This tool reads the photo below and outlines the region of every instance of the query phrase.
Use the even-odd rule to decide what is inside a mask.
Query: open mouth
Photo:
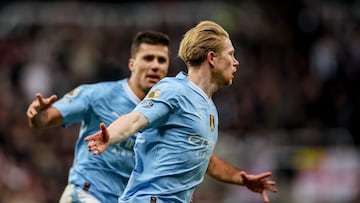
[[[147,80],[148,80],[153,83],[157,83],[160,79],[160,76],[158,75],[148,75],[146,76]]]

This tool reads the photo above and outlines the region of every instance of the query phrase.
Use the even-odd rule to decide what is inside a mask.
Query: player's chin
[[[227,82],[226,80],[224,86],[228,86],[232,85],[233,81],[231,77],[229,80],[228,78]]]
[[[148,90],[152,88],[156,83],[157,82],[148,82],[147,81],[146,86],[148,89]]]

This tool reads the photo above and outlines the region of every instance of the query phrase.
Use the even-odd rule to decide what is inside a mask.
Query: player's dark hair
[[[169,47],[170,41],[170,40],[169,36],[163,33],[154,31],[147,31],[145,32],[138,32],[133,39],[133,41],[131,47],[131,57],[134,58],[139,49],[140,45],[144,43],[146,44],[155,45],[163,45]]]

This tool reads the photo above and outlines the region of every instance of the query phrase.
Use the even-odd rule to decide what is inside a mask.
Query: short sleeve
[[[82,85],[75,88],[71,91],[63,96],[60,100],[56,101],[53,105],[53,107],[59,110],[64,120],[64,126],[66,127],[76,122],[78,122],[85,119],[86,115],[87,110],[88,111],[91,102],[89,98],[91,98],[89,95],[92,93],[91,88],[88,87],[91,85]]]
[[[166,121],[170,114],[174,112],[178,105],[179,100],[179,96],[181,93],[181,88],[176,81],[169,80],[165,80],[160,82],[151,89],[145,98],[141,102],[134,110],[139,112],[143,114],[147,119],[149,123],[148,127],[156,127],[166,122]]]

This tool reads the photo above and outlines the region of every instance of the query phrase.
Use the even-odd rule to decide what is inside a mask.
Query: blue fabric
[[[134,110],[142,113],[148,119],[149,125],[142,132],[138,134],[134,149],[135,151],[136,165],[125,191],[119,200],[119,203],[142,202],[149,202],[151,196],[155,196],[158,202],[190,202],[193,192],[198,184],[202,182],[211,156],[218,137],[218,113],[212,100],[206,96],[204,92],[188,80],[184,73],[180,73],[175,77],[169,77],[162,80],[153,87],[145,98]]]
[[[121,195],[125,187],[131,172],[135,164],[133,147],[135,142],[135,135],[123,142],[109,147],[105,152],[99,155],[94,155],[88,151],[87,146],[88,143],[83,141],[85,137],[98,131],[100,123],[104,122],[107,126],[120,116],[130,112],[140,101],[131,91],[127,84],[127,78],[123,80],[82,85],[76,88],[67,94],[60,100],[52,105],[62,113],[64,121],[64,126],[66,127],[77,122],[81,122],[80,132],[76,143],[73,164],[70,170],[68,182],[81,187],[87,182],[91,184],[88,192],[98,199],[103,203],[117,202],[117,198]]]

